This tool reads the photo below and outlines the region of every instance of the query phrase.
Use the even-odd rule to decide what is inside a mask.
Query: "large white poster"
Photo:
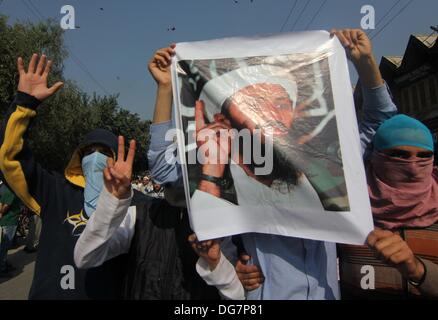
[[[352,244],[363,244],[373,225],[350,80],[345,52],[337,38],[331,38],[326,31],[317,31],[248,38],[234,38],[177,44],[172,69],[174,88],[175,115],[178,131],[179,153],[192,228],[201,240],[251,232],[265,233]]]

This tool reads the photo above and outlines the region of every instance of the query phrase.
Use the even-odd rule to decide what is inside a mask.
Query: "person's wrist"
[[[368,68],[371,66],[376,66],[377,64],[373,54],[371,53],[369,54],[362,55],[360,58],[354,60],[353,62],[358,70],[359,71],[363,68]]]
[[[410,282],[416,285],[421,285],[421,284],[424,280],[426,269],[425,271],[425,267],[422,261],[419,259],[415,257],[415,265],[416,263],[415,271],[409,278]]]
[[[219,256],[217,259],[210,259],[209,258],[208,263],[210,270],[210,271],[214,271],[218,265],[220,261],[221,255],[220,253]]]
[[[171,93],[172,89],[172,84],[171,82],[167,83],[168,82],[164,83],[161,83],[161,82],[157,84],[159,92],[160,91],[168,92],[170,91]]]
[[[19,87],[17,93],[15,101],[18,104],[32,109],[36,109],[42,102],[42,100],[40,100],[35,96],[31,93],[27,92],[30,90],[23,91],[23,89]]]
[[[374,57],[374,55],[370,54],[372,55],[367,55],[363,57],[357,62],[355,64],[356,69],[358,73],[362,86],[366,88],[374,88],[382,86],[385,83],[381,75],[380,70]]]
[[[120,200],[124,200],[129,198],[131,194],[131,187],[124,187],[121,191],[118,190],[112,193],[114,196]]]
[[[198,190],[202,191],[203,192],[208,193],[214,196],[219,197],[221,196],[221,190],[219,186],[212,182],[204,180],[201,180],[198,185]]]
[[[210,176],[217,178],[223,178],[224,174],[225,168],[220,165],[204,165],[202,168],[201,172],[203,175]]]

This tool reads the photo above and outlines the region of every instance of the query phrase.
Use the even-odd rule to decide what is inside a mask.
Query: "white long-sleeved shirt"
[[[86,227],[77,241],[74,251],[74,261],[78,268],[89,268],[99,266],[109,259],[128,252],[133,237],[136,217],[136,206],[130,207],[133,192],[131,191],[130,197],[125,199],[120,200],[103,188],[97,204],[96,211],[92,214],[87,223]]]
[[[88,221],[86,227],[77,241],[74,251],[74,261],[78,268],[89,268],[98,266],[102,264],[106,261],[117,256],[128,252],[130,247],[135,230],[136,212],[136,206],[130,206],[133,193],[132,191],[129,198],[120,200],[103,188],[99,198],[96,210]],[[228,299],[242,300],[245,299],[244,289],[240,282],[233,266],[226,256],[233,257],[233,250],[235,250],[229,238],[221,242],[224,247],[225,254],[221,252],[221,258],[218,264],[214,270],[210,270],[207,262],[203,258],[199,258],[196,265],[197,271],[207,284],[216,286],[223,298]]]
[[[206,260],[202,258],[199,258],[196,265],[196,269],[198,273],[208,285],[211,285],[216,287],[223,298],[230,300],[245,300],[245,292],[243,287],[238,277],[234,267],[232,263],[226,258],[225,254],[221,253],[221,257],[219,262],[214,270],[210,270],[209,266]]]

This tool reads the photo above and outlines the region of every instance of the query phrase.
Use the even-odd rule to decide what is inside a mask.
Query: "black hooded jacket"
[[[198,257],[192,249],[188,241],[188,237],[192,232],[189,222],[187,210],[170,205],[166,200],[148,197],[138,192],[134,192],[134,196],[131,202],[131,206],[136,206],[136,213],[135,231],[127,258],[126,268],[122,292],[123,298],[131,300],[212,300],[219,299],[218,290],[213,286],[209,286],[198,274],[196,270],[196,264]]]
[[[85,179],[82,172],[81,161],[78,148],[73,155],[63,175],[59,173],[46,170],[35,160],[27,144],[26,135],[30,122],[36,115],[35,109],[41,103],[36,98],[20,91],[8,111],[0,132],[0,163],[1,177],[28,208],[41,216],[42,220],[42,227],[32,286],[29,295],[29,299],[114,299],[120,297],[123,262],[123,256],[111,260],[99,267],[86,270],[81,270],[75,267],[73,256],[74,248],[77,240],[88,221],[84,211],[84,195]],[[109,146],[115,151],[117,146],[117,138],[109,133],[99,130],[88,136],[84,144],[100,143]]]

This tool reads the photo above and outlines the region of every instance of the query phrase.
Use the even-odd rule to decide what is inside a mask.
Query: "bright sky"
[[[362,15],[360,11],[363,5],[373,5],[376,11],[376,22],[380,20],[394,4],[397,4],[387,17],[377,27],[375,32],[379,31],[407,4],[412,1],[374,40],[375,53],[378,59],[383,55],[403,55],[410,34],[431,34],[430,25],[437,25],[438,1],[432,0],[328,0],[299,0],[286,24],[287,18],[296,0],[170,0],[164,1],[136,0],[0,0],[0,12],[9,16],[11,24],[18,19],[34,21],[41,20],[41,16],[53,18],[60,21],[63,16],[60,12],[62,6],[67,4],[75,6],[76,24],[80,29],[66,31],[65,38],[69,50],[80,62],[71,57],[65,62],[65,76],[75,81],[85,92],[102,94],[109,93],[120,93],[119,102],[122,107],[137,113],[144,119],[150,119],[153,114],[155,94],[155,85],[146,68],[147,62],[156,49],[167,46],[170,42],[181,42],[237,36],[278,33],[284,24],[283,31],[290,31],[295,24],[295,30],[305,30],[314,17],[309,29],[352,28],[360,27]],[[356,82],[357,77],[352,70],[352,83]],[[316,12],[324,2],[324,8],[315,16]],[[82,70],[77,64],[84,64]],[[85,67],[89,74],[83,71]]]

